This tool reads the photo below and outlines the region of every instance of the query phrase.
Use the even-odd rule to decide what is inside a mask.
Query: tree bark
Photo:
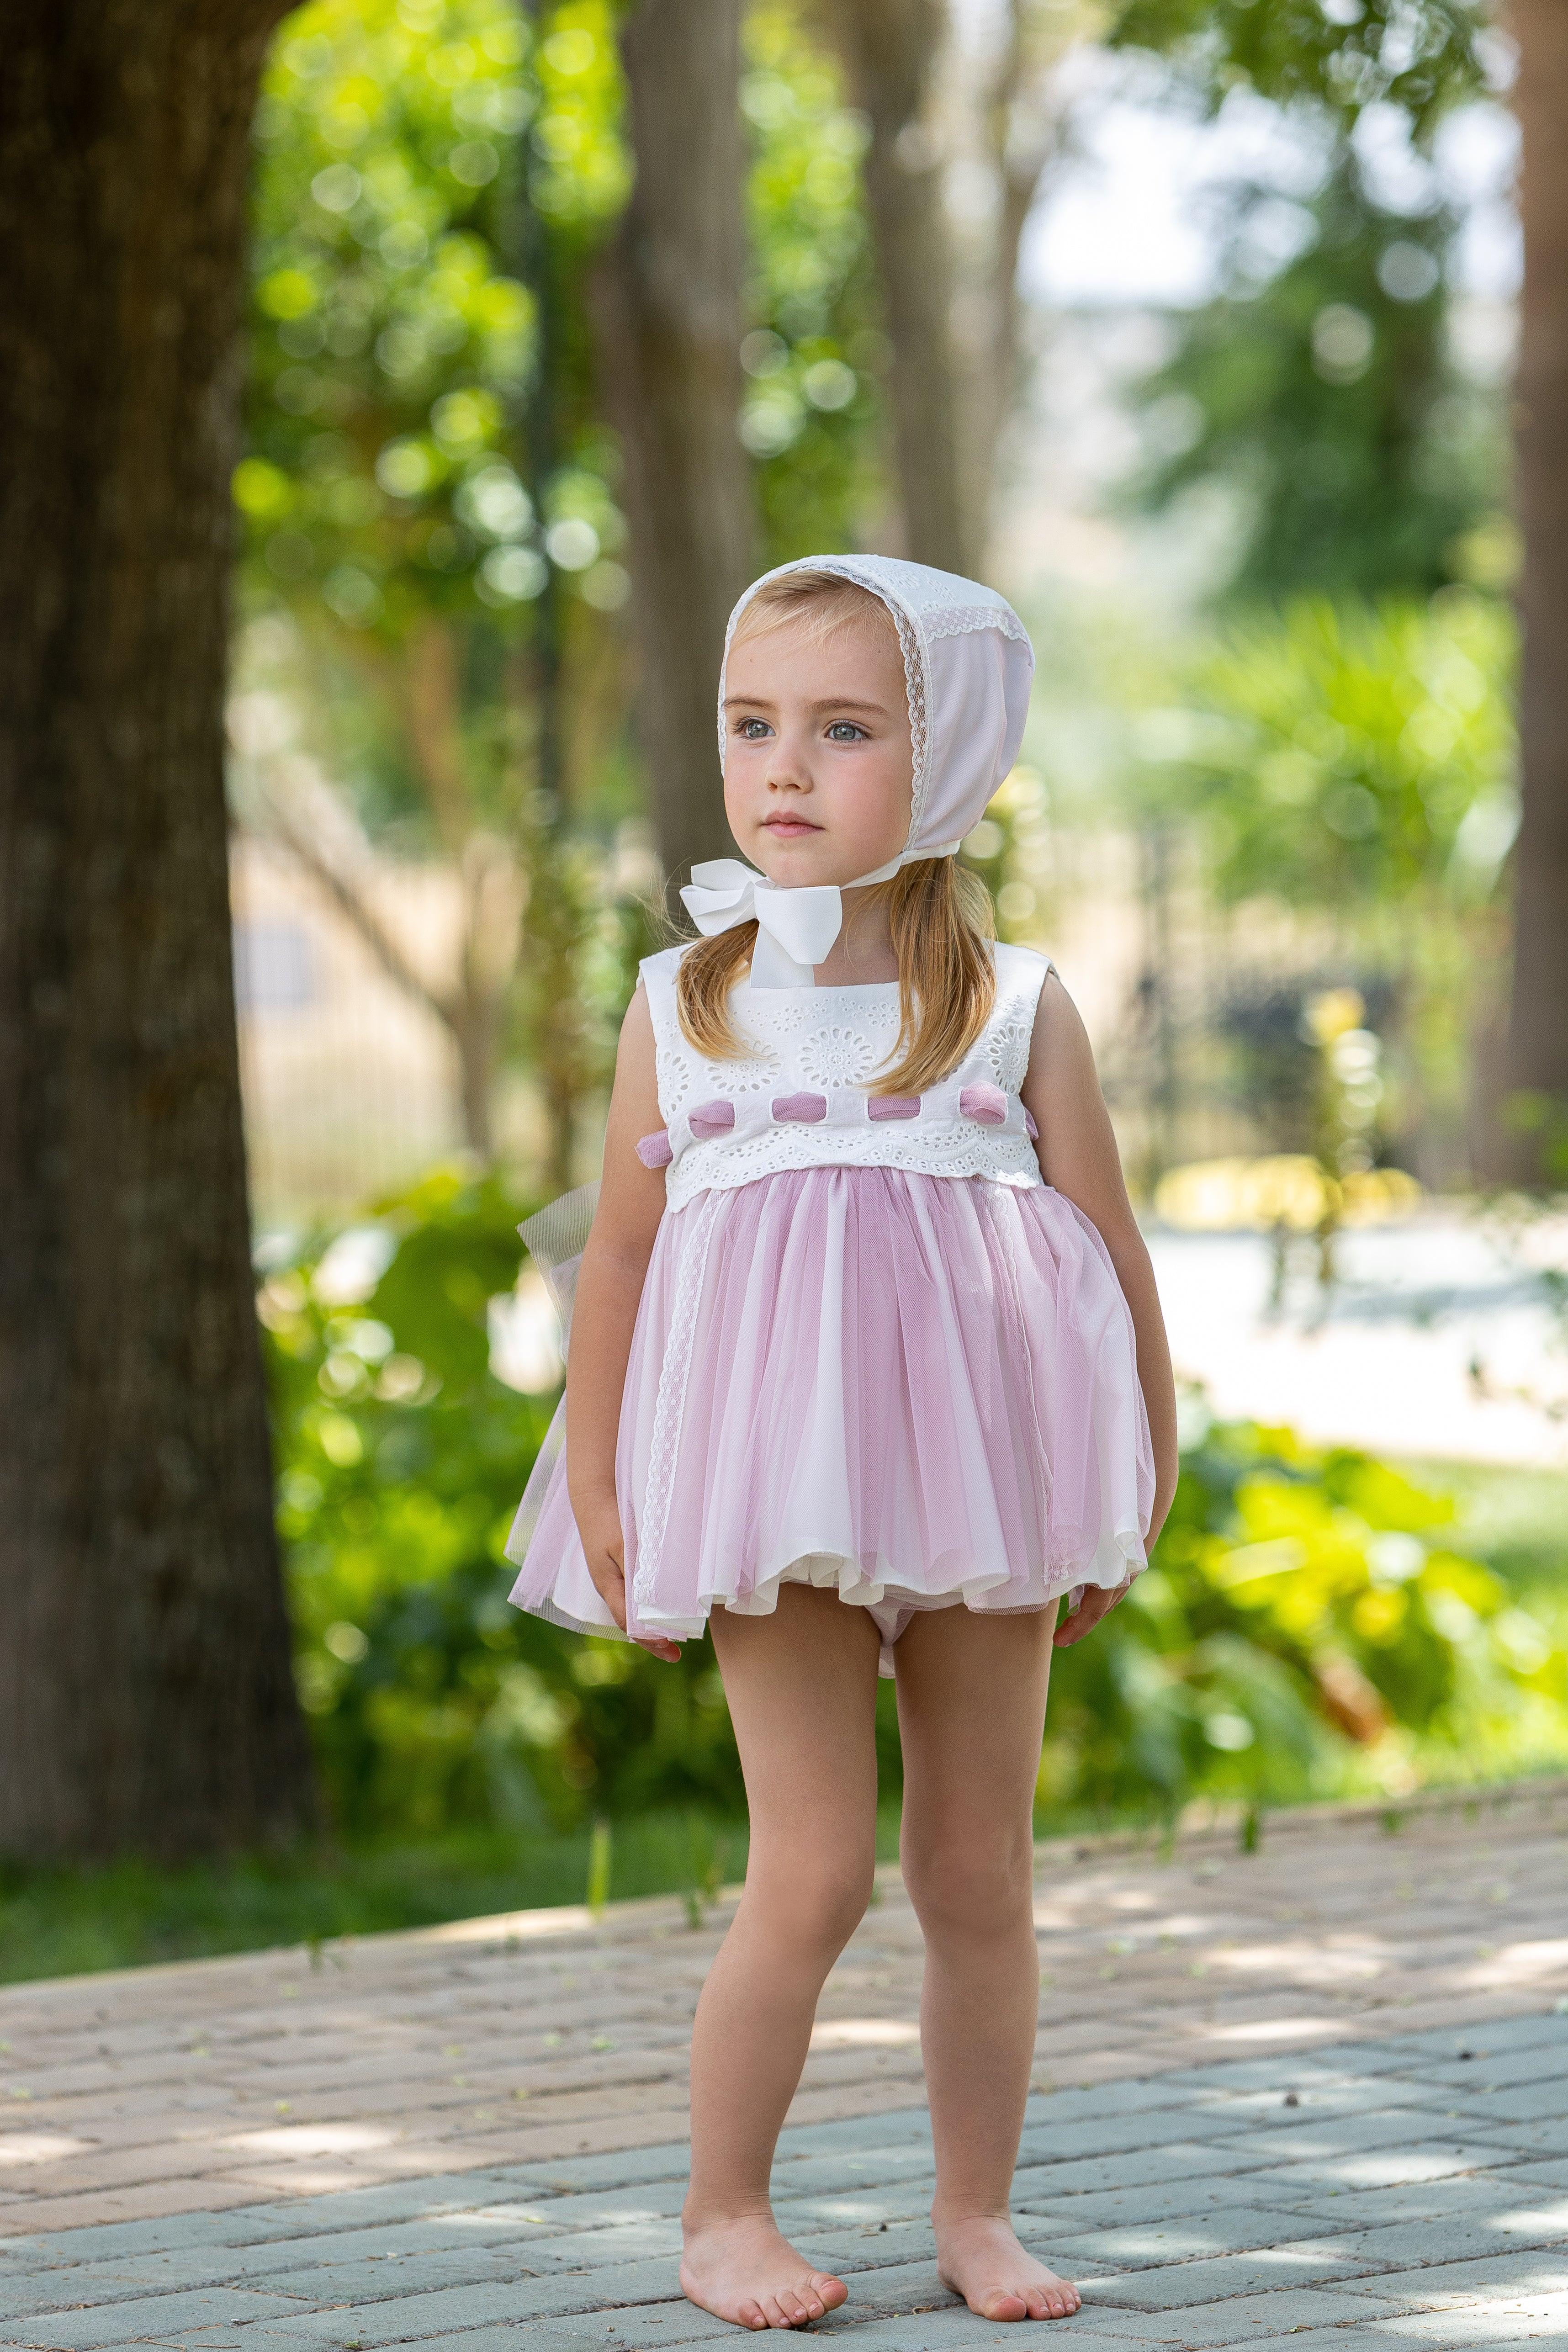
[[[294,1695],[275,1538],[264,1388],[253,1302],[232,982],[222,735],[248,123],[275,0],[11,0],[0,89],[0,234],[11,276],[0,322],[0,443],[6,454],[0,554],[0,1852],[39,1857],[198,1853],[293,1833],[310,1815],[308,1751]]]
[[[726,616],[754,569],[754,502],[748,463],[738,440],[745,159],[738,100],[739,0],[640,0],[626,19],[622,40],[637,182],[595,289],[602,394],[625,449],[625,503],[631,530],[632,611],[639,654],[638,722],[649,770],[658,851],[668,877],[731,848],[724,822],[715,730],[715,699]]]
[[[1522,136],[1521,202],[1525,260],[1515,419],[1517,491],[1526,545],[1519,600],[1524,637],[1521,707],[1523,800],[1516,861],[1515,956],[1506,1061],[1504,1170],[1522,1181],[1544,1181],[1568,1145],[1568,16],[1560,0],[1512,0],[1511,26],[1520,49],[1515,101]]]
[[[863,168],[890,345],[889,394],[909,557],[960,574],[971,572],[980,559],[981,523],[965,497],[952,325],[952,266],[942,198],[940,150],[928,122],[931,81],[946,22],[940,0],[835,0],[830,18],[856,102],[868,119],[872,135]]]

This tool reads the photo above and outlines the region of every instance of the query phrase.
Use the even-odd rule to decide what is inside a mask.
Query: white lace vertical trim
[[[716,1190],[702,1195],[683,1249],[656,1400],[638,1540],[638,1559],[633,1582],[634,1605],[650,1597],[662,1553],[671,1501],[693,1354],[696,1320],[704,1281],[710,1242],[721,1196]]]

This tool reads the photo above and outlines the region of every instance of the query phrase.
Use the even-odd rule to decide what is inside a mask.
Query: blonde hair
[[[871,1084],[875,1096],[916,1096],[935,1086],[961,1063],[984,1028],[994,1001],[994,910],[985,885],[950,856],[913,861],[870,892],[857,913],[884,904],[898,964],[900,1019],[891,1066]],[[694,1048],[712,1059],[742,1057],[748,1050],[729,1019],[728,997],[752,952],[758,926],[753,920],[694,942],[681,960],[677,979],[677,1006],[682,1031]],[[816,644],[848,622],[873,620],[898,643],[892,616],[879,596],[837,574],[804,572],[767,583],[742,614],[732,642],[740,643],[794,620],[805,625]]]

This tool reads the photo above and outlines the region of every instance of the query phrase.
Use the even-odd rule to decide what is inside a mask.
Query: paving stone
[[[1213,2150],[1194,2141],[1174,2142],[1154,2148],[1124,2150],[1114,2155],[1047,2164],[1030,2162],[1020,2167],[1018,2177],[1020,2193],[1026,2197],[1058,2196],[1065,2190],[1089,2190],[1176,2181],[1194,2177],[1227,2177],[1246,2184],[1248,2195],[1256,2169],[1232,2152],[1216,2159]]]
[[[1277,2338],[1347,2320],[1365,2326],[1369,2315],[1367,2302],[1355,2300],[1342,2289],[1304,2286],[1266,2294],[1241,2294],[1221,2301],[1190,2305],[1180,2312],[1178,2326],[1173,2326],[1173,2313],[1114,2312],[1117,2320],[1145,2341],[1176,2342],[1202,2352],[1203,2348],[1241,2342],[1273,2342]]]
[[[1375,2292],[1398,2301],[1425,2302],[1445,2296],[1552,2295],[1568,2297],[1568,2257],[1551,2252],[1536,2252],[1526,2250],[1499,2249],[1480,2257],[1379,2273],[1371,2283]]]
[[[1447,2146],[1463,2137],[1487,2147],[1504,2144],[1500,2129],[1489,2126],[1461,2135],[1450,2130],[1427,2111],[1386,2107],[1375,2113],[1288,2121],[1273,2114],[1244,2131],[1215,2135],[1209,2143],[1221,2156],[1232,2151],[1261,2167],[1325,2158],[1349,2157],[1391,2146]]]
[[[274,2319],[299,2313],[300,2306],[279,2295],[215,2287],[162,2296],[126,2300],[89,2309],[51,2313],[26,2322],[24,2326],[9,2321],[0,2332],[0,2342],[62,2348],[60,2352],[96,2352],[101,2347],[139,2339],[154,2341],[173,2331],[226,2322],[236,2325],[247,2320]]]
[[[0,2281],[0,2322],[65,2309],[140,2300],[149,2294],[230,2284],[233,2265],[221,2253],[171,2253],[129,2258],[118,2263],[70,2264],[15,2282]]]
[[[1436,2087],[1483,2094],[1520,2085],[1543,2084],[1568,2078],[1568,2036],[1562,2042],[1510,2049],[1493,2048],[1487,2027],[1480,2028],[1468,2059],[1423,2067],[1425,2078]]]
[[[1206,2259],[1175,2261],[1168,2265],[1112,2271],[1104,2282],[1084,2281],[1086,2294],[1102,2291],[1111,2303],[1132,2309],[1162,2310],[1205,2303],[1218,2296],[1339,2284],[1361,2276],[1362,2265],[1339,2252],[1331,2241],[1303,2241]]]
[[[934,2176],[934,2160],[929,2148],[922,2150],[907,2147],[892,2147],[884,2157],[873,2148],[856,2151],[841,2159],[829,2157],[798,2160],[774,2168],[772,2184],[773,2197],[779,2200],[858,2185],[873,2193],[879,2187],[899,2183],[923,2184],[927,2203]]]
[[[1163,2109],[1094,2121],[1026,2123],[1020,2145],[1020,2162],[1059,2164],[1131,2151],[1151,2151],[1166,2145],[1210,2142],[1223,2151],[1235,2144],[1235,2119],[1223,2113],[1189,2105],[1173,2110]]]
[[[888,2194],[853,2188],[837,2196],[827,2194],[808,2198],[773,2199],[774,2213],[786,2237],[808,2229],[822,2231],[843,2226],[871,2230],[928,2221],[931,2203],[931,2182],[922,2182]]]
[[[1406,2147],[1392,2147],[1335,2158],[1310,2158],[1247,2173],[1246,2185],[1248,2195],[1272,2182],[1294,2186],[1301,2195],[1337,2188],[1344,2195],[1420,2181],[1434,2181],[1448,2177],[1486,2172],[1497,2163],[1500,2151],[1481,2142],[1426,2144]]]
[[[685,2141],[617,2150],[554,2161],[523,2164],[506,2168],[496,2176],[508,2184],[513,2196],[521,2189],[538,2193],[553,2191],[567,2194],[685,2179],[689,2162],[689,2145]]]
[[[1473,2127],[1472,2137],[1494,2141],[1499,2147],[1517,2150],[1520,2154],[1539,2159],[1568,2161],[1568,2118],[1555,2118],[1539,2123],[1482,2124]]]
[[[1243,2254],[1279,2245],[1284,2225],[1279,2210],[1238,2207],[1176,2220],[1165,2219],[1151,2225],[1105,2228],[1075,2234],[1062,2227],[1049,2237],[1054,2252],[1068,2262],[1080,2257],[1118,2269],[1135,2270]],[[1335,2253],[1340,2252],[1345,2242],[1334,2240]]]
[[[667,2267],[657,2280],[623,2273],[624,2293],[586,2288],[582,2278],[532,2279],[510,2283],[489,2282],[346,2307],[300,2311],[288,2316],[270,2316],[244,2329],[247,2352],[265,2352],[268,2347],[313,2347],[337,2352],[356,2341],[365,2349],[463,2334],[483,2326],[521,2328],[542,2319],[588,2316],[614,2303],[653,2299],[650,2290],[674,2302],[679,2295],[672,2273]]]
[[[1519,2168],[1511,2167],[1482,2175],[1465,2174],[1365,2191],[1311,2190],[1292,2209],[1303,2222],[1335,2231],[1360,2228],[1375,2229],[1391,2222],[1438,2222],[1449,2218],[1457,2223],[1471,2216],[1505,2215],[1511,2210],[1552,2210],[1556,2193],[1551,2187],[1521,2180]]]
[[[1352,2259],[1395,2272],[1424,2265],[1487,2258],[1536,2247],[1547,2249],[1568,2241],[1568,2208],[1567,2204],[1552,2211],[1519,2209],[1513,2215],[1496,2211],[1420,2221],[1401,2221],[1351,2233],[1335,2241]]]
[[[1515,2346],[1538,2347],[1544,2342],[1561,2343],[1568,2338],[1568,2297],[1544,2299],[1521,2306],[1518,2303],[1484,2304],[1453,2303],[1429,2312],[1392,2315],[1378,2322],[1376,2331],[1387,2345],[1436,2342],[1441,2352],[1458,2352],[1458,2347],[1471,2345],[1492,2347],[1498,2352]]]
[[[1045,2224],[1078,2233],[1088,2225],[1140,2227],[1179,2222],[1205,2215],[1252,2210],[1264,2202],[1276,2214],[1276,2233],[1300,2233],[1303,2210],[1278,2183],[1270,2184],[1267,2198],[1254,2200],[1251,2193],[1256,2175],[1194,2178],[1073,2194],[1065,2183],[1055,2192],[1014,2199],[1014,2210],[1035,2213]],[[1310,2215],[1315,2228],[1322,2221],[1323,2213],[1314,2207]]]
[[[1444,2331],[1441,2320],[1428,2315],[1415,2315],[1399,2324],[1410,2326],[1410,2335],[1391,2339],[1391,2321],[1380,2319],[1363,2326],[1351,2325],[1293,2331],[1289,2339],[1289,2352],[1394,2352],[1396,2344],[1405,2352],[1454,2352],[1454,2338]]]

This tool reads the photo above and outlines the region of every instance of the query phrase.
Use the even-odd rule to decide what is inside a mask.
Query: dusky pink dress
[[[663,1133],[638,1147],[651,1165],[665,1159],[668,1199],[636,1320],[616,1461],[631,1633],[700,1636],[713,1608],[769,1614],[784,1581],[810,1581],[869,1612],[882,1634],[884,1671],[913,1612],[963,1603],[973,1610],[1026,1612],[1087,1585],[1118,1588],[1143,1565],[1154,1474],[1130,1314],[1102,1241],[1089,1219],[1043,1181],[1020,1094],[1047,959],[1021,947],[997,946],[995,1003],[986,1028],[958,1071],[921,1097],[893,1103],[866,1091],[899,1032],[898,987],[736,989],[731,1013],[749,1049],[743,1059],[708,1062],[684,1039],[674,1007],[679,948],[641,966],[655,1031]],[[520,1570],[510,1598],[520,1607],[585,1633],[618,1631],[591,1581],[567,1496],[562,1407],[530,1480],[506,1549]]]

